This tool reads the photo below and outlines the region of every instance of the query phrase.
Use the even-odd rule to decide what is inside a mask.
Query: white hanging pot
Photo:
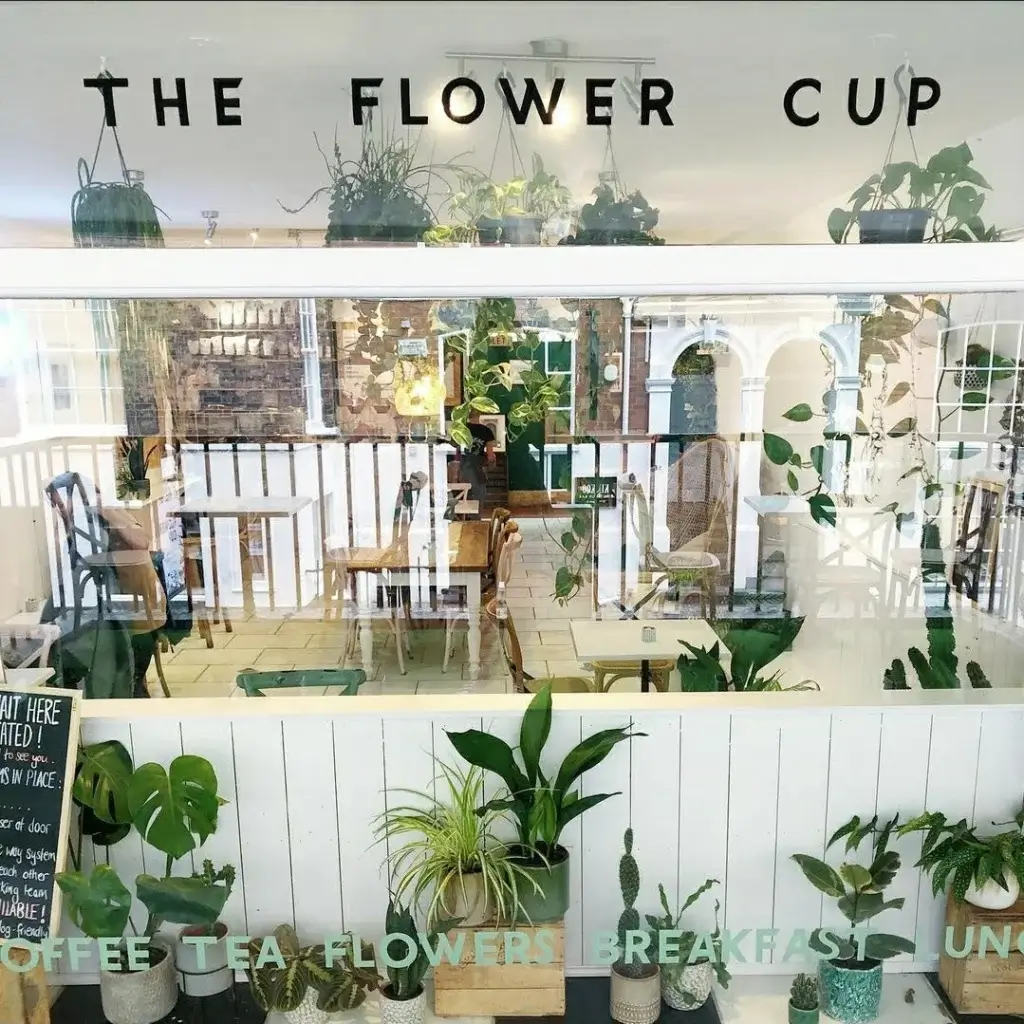
[[[1007,909],[1017,902],[1020,892],[1018,880],[1011,872],[1007,871],[1003,876],[1006,889],[995,880],[989,880],[979,888],[973,883],[969,886],[965,894],[965,902],[977,907],[990,910],[1002,910]]]

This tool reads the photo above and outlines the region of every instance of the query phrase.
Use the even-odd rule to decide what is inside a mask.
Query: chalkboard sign
[[[616,508],[618,481],[616,477],[578,477],[573,480],[574,487],[573,504],[594,506],[600,508]]]
[[[60,893],[53,876],[63,870],[79,731],[78,693],[46,689],[18,690],[7,686],[0,688],[0,940],[18,938],[34,941],[50,937],[60,926]]]

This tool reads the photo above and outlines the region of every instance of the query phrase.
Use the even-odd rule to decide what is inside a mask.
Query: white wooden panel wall
[[[595,934],[614,930],[621,910],[617,871],[624,829],[631,826],[641,875],[640,913],[655,912],[660,881],[674,906],[708,877],[720,880],[721,924],[732,931],[777,928],[776,949],[756,961],[753,931],[740,946],[748,963],[734,964],[736,973],[794,971],[782,958],[793,930],[838,922],[833,904],[812,890],[791,858],[798,851],[821,856],[827,836],[853,814],[909,817],[928,807],[983,824],[1012,817],[1024,798],[1024,707],[930,708],[658,711],[556,711],[546,756],[553,767],[581,737],[603,728],[630,724],[642,736],[622,745],[583,779],[583,793],[620,793],[571,824],[562,838],[571,853],[571,907],[567,921],[567,964],[574,971],[596,970]],[[173,704],[160,718],[85,720],[84,742],[116,737],[130,747],[137,765],[153,759],[165,763],[182,750],[210,758],[227,800],[218,832],[195,858],[236,864],[239,877],[224,918],[236,934],[260,934],[288,921],[309,939],[346,928],[374,941],[381,934],[388,893],[385,845],[374,843],[373,824],[385,807],[416,799],[396,789],[431,790],[434,758],[451,762],[454,755],[445,732],[482,726],[516,744],[519,714],[367,713],[352,704],[335,716],[175,717]],[[906,898],[905,908],[877,924],[921,942],[920,952],[895,967],[922,970],[939,947],[943,905],[913,866],[920,842],[899,840],[904,861],[891,893]],[[135,836],[111,850],[111,862],[126,878],[159,868]],[[691,927],[711,929],[714,903],[706,897],[690,914]],[[85,851],[89,867],[104,851]]]

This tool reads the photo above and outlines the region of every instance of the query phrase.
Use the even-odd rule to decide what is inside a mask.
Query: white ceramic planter
[[[631,977],[620,973],[617,965],[613,965],[611,972],[610,987],[610,1017],[620,1024],[655,1024],[660,1015],[662,995],[661,988],[660,972],[657,965],[650,965],[652,969],[645,977]]]
[[[179,993],[173,953],[167,944],[158,937],[151,941],[151,949],[161,949],[166,953],[160,963],[144,971],[115,972],[100,970],[100,987],[102,1010],[109,1024],[154,1024],[170,1013],[178,1001]]]
[[[296,1009],[283,1012],[282,1016],[288,1024],[325,1024],[328,1020],[328,1014],[317,1007],[318,995],[315,989],[309,987],[301,1004]]]
[[[389,998],[383,989],[379,991],[381,1024],[424,1024],[426,1011],[426,994],[423,990],[414,999],[397,1001]]]
[[[479,874],[462,875],[461,881],[449,886],[443,901],[444,916],[460,919],[462,927],[476,927],[490,921],[493,916],[490,901],[487,897]]]
[[[662,974],[662,996],[666,1004],[672,1008],[683,1011],[696,1010],[706,1002],[711,992],[714,973],[712,964],[708,962],[685,965],[681,970]]]
[[[1001,910],[1009,908],[1018,900],[1020,893],[1018,880],[1012,873],[1006,872],[1003,877],[1006,884],[1005,889],[992,879],[979,888],[972,883],[968,888],[965,895],[965,901],[977,907],[992,910]]]
[[[218,939],[217,944],[202,943],[203,958],[200,962],[199,944],[192,942],[183,942],[180,937],[174,953],[182,990],[186,995],[198,997],[212,996],[230,989],[234,981],[234,971],[228,965],[228,956],[226,943],[227,927],[219,922],[216,928]]]

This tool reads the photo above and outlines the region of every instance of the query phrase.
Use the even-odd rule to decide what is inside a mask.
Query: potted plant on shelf
[[[671,914],[664,885],[658,884],[662,916],[646,915],[656,947],[660,949],[660,937],[663,932],[672,932],[674,940],[678,935],[678,955],[672,956],[675,962],[661,964],[661,994],[666,1004],[677,1010],[694,1010],[705,1004],[711,993],[713,980],[716,976],[722,988],[728,989],[731,977],[725,965],[718,919],[720,904],[715,900],[715,929],[710,938],[712,956],[694,955],[699,936],[696,932],[682,928],[682,916],[705,893],[720,882],[715,879],[708,879],[689,896],[675,915]]]
[[[156,443],[146,451],[143,437],[123,437],[118,439],[117,448],[117,496],[119,500],[147,500],[150,496],[152,486],[147,474],[154,464],[154,454],[158,460],[162,445]]]
[[[424,1021],[426,1004],[424,981],[431,962],[426,947],[435,948],[437,936],[446,933],[461,923],[459,919],[450,919],[439,922],[425,934],[421,934],[409,909],[402,906],[392,895],[386,916],[385,933],[388,937],[386,949],[388,981],[379,987],[381,1024],[420,1024]],[[404,940],[391,937],[404,936]],[[413,961],[406,963],[413,954]]]
[[[624,834],[624,852],[619,865],[619,881],[624,907],[618,923],[618,958],[611,968],[610,997],[610,1014],[612,1019],[623,1024],[654,1024],[660,1015],[661,993],[658,962],[653,962],[648,952],[637,954],[630,936],[639,937],[640,916],[634,905],[639,892],[640,880],[638,865],[632,854],[633,831],[628,827]],[[649,951],[652,944],[648,941],[646,947]]]
[[[817,980],[802,973],[797,975],[791,986],[788,1007],[788,1024],[818,1024],[819,1016],[819,1001]]]
[[[525,178],[514,178],[507,182],[499,183],[493,181],[480,171],[469,169],[461,172],[459,189],[452,197],[450,203],[452,211],[462,215],[475,232],[480,245],[495,245],[501,241],[507,220],[524,214],[517,203],[526,185]]]
[[[545,170],[541,157],[535,152],[532,163],[532,176],[526,180],[521,192],[517,210],[509,210],[503,221],[503,241],[515,245],[537,245],[541,243],[544,227],[556,218],[566,219],[572,205],[572,193],[555,175]]]
[[[329,1015],[354,1009],[363,1003],[368,992],[376,988],[380,979],[375,968],[355,965],[351,952],[351,936],[348,948],[332,949],[330,959],[323,945],[301,946],[293,926],[281,924],[270,937],[252,939],[248,948],[249,961],[246,971],[254,1001],[264,1012],[280,1012],[288,1024],[325,1024]],[[362,963],[373,963],[373,949],[371,944],[362,941]]]
[[[665,240],[653,234],[659,218],[659,211],[653,208],[638,190],[629,193],[616,179],[612,182],[602,181],[594,191],[594,201],[582,207],[576,232],[563,240],[563,244],[592,245],[663,245]]]
[[[991,383],[1015,378],[1016,363],[1014,360],[994,353],[984,345],[973,343],[967,345],[963,360],[956,363],[958,369],[952,374],[955,386],[969,392],[988,392]],[[987,395],[980,396],[987,401]]]
[[[508,854],[508,846],[496,838],[493,830],[507,817],[507,812],[490,809],[478,814],[477,809],[483,799],[484,773],[474,766],[465,771],[439,763],[441,777],[434,784],[448,799],[417,791],[399,790],[415,797],[421,806],[392,806],[380,817],[376,832],[379,841],[387,840],[391,851],[404,842],[391,857],[396,900],[410,892],[409,906],[417,907],[429,895],[426,915],[428,927],[443,918],[459,918],[466,927],[475,927],[492,920],[507,921],[513,919],[518,903],[520,886],[534,886],[534,880]]]
[[[632,732],[629,727],[601,730],[570,750],[553,776],[542,769],[541,760],[550,732],[552,716],[551,686],[547,685],[534,696],[522,719],[519,746],[521,767],[511,747],[501,738],[476,729],[446,733],[458,754],[469,763],[501,777],[509,795],[489,800],[479,811],[495,810],[510,811],[517,828],[517,842],[509,854],[534,884],[519,891],[519,911],[533,925],[563,919],[569,904],[569,851],[558,842],[565,827],[581,814],[617,794],[579,794],[576,784],[584,773],[600,764],[618,743],[647,734]]]
[[[109,845],[124,838],[134,828],[144,841],[165,857],[166,868],[163,878],[141,873],[135,880],[136,894],[149,913],[145,928],[140,931],[131,920],[132,895],[111,866],[98,863],[88,875],[78,869],[58,874],[55,879],[65,896],[69,918],[89,938],[123,937],[130,923],[134,935],[145,939],[149,950],[132,953],[127,942],[121,947],[117,970],[104,965],[99,974],[103,1011],[110,1024],[152,1024],[168,1014],[177,1002],[178,984],[170,943],[157,932],[166,921],[194,927],[218,920],[230,890],[221,880],[234,876],[228,867],[216,875],[173,876],[173,863],[197,850],[216,829],[219,807],[225,802],[217,795],[217,779],[212,765],[201,757],[182,755],[172,761],[168,770],[152,762],[130,771],[131,758],[121,745],[112,741],[80,750],[73,792],[76,802],[107,826]]]
[[[1000,235],[994,227],[985,225],[979,216],[990,185],[972,165],[974,156],[967,142],[944,148],[931,157],[923,167],[911,161],[888,163],[851,194],[849,209],[835,208],[828,217],[828,233],[835,243],[846,243],[854,224],[858,224],[860,243],[896,243],[997,241]]]
[[[1006,829],[991,836],[978,836],[976,828],[968,825],[965,818],[951,825],[943,813],[928,812],[906,823],[899,831],[900,835],[916,832],[924,832],[921,856],[916,865],[931,877],[933,894],[937,896],[950,886],[950,894],[955,901],[991,910],[1007,909],[1017,902],[1024,880],[1024,808],[1010,822],[992,823],[993,827]]]
[[[226,939],[229,927],[218,919],[219,910],[215,908],[220,896],[217,892],[217,899],[205,908],[205,920],[182,929],[175,953],[175,963],[181,978],[182,991],[187,995],[198,997],[212,996],[231,989],[234,982],[234,970],[229,965]],[[226,891],[225,899],[229,897],[235,880],[235,869],[226,865],[216,872],[212,861],[204,860],[202,872],[193,874],[191,879],[201,881],[210,893],[222,888]]]
[[[861,1024],[875,1020],[878,1016],[882,984],[882,961],[903,953],[914,953],[915,942],[898,936],[872,931],[864,934],[863,926],[884,911],[902,909],[904,898],[885,900],[884,892],[894,879],[901,863],[899,854],[888,849],[888,842],[899,824],[896,816],[879,829],[877,815],[865,824],[855,815],[828,839],[826,851],[845,838],[845,853],[856,852],[865,839],[870,838],[870,859],[867,867],[855,862],[843,862],[836,871],[822,859],[802,854],[793,855],[808,881],[819,891],[837,901],[837,908],[850,924],[850,933],[846,935],[824,928],[816,929],[809,943],[810,948],[820,955],[818,974],[821,1008],[825,1015],[845,1024]]]

